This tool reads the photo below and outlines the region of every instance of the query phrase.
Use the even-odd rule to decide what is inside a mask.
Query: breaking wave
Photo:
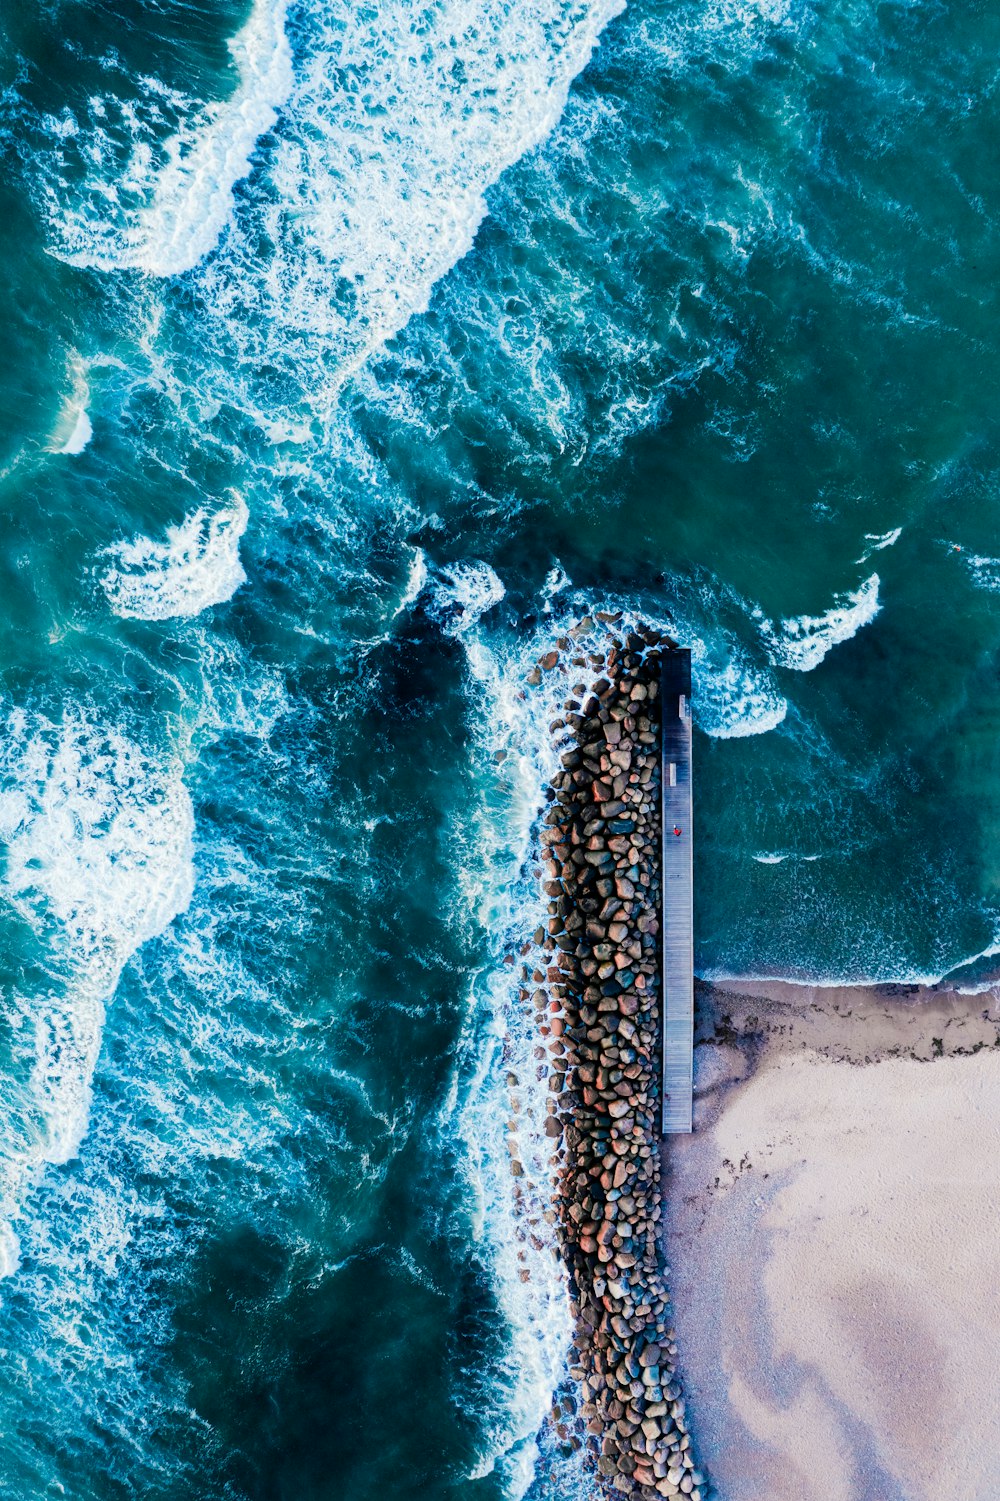
[[[55,253],[74,264],[109,271],[133,266],[161,276],[193,272],[218,338],[238,338],[245,357],[279,361],[302,387],[302,362],[318,360],[341,381],[427,304],[434,285],[469,249],[486,212],[485,193],[503,171],[546,137],[561,116],[569,89],[622,0],[537,0],[519,7],[441,0],[417,15],[407,0],[391,0],[376,13],[338,0],[285,20],[285,0],[258,0],[247,26],[230,44],[241,82],[226,103],[201,104],[148,77],[136,102],[99,97],[46,122],[51,160],[43,184]],[[265,152],[234,210],[234,185],[248,175],[254,147],[278,120]]]
[[[240,79],[235,95],[225,102],[193,109],[193,119],[166,142],[167,161],[157,174],[152,203],[140,215],[136,239],[122,265],[132,265],[159,276],[172,276],[191,270],[213,250],[234,213],[234,189],[250,172],[252,154],[260,139],[274,127],[279,111],[293,88],[292,55],[285,29],[287,0],[256,0],[249,21],[228,45]]]
[[[785,720],[788,710],[787,700],[776,688],[768,671],[752,664],[734,642],[729,642],[727,655],[720,661],[700,641],[693,644],[692,669],[694,679],[692,709],[696,724],[713,738],[730,739],[765,734],[775,729]]]
[[[72,351],[68,361],[68,373],[70,381],[70,389],[62,404],[52,435],[46,446],[48,451],[69,455],[77,455],[85,449],[91,439],[93,430],[88,408],[90,389],[84,362],[76,351]]]
[[[506,591],[502,581],[492,567],[482,562],[461,562],[443,567],[439,572],[431,594],[429,612],[449,634],[459,637],[463,636],[479,622],[480,618],[504,598]]]
[[[89,100],[90,119],[81,121],[69,114],[49,123],[65,165],[75,164],[78,151],[97,165],[84,179],[84,190],[74,207],[52,204],[59,252],[69,263],[106,271],[134,268],[162,278],[190,271],[213,250],[234,213],[234,189],[248,175],[256,143],[272,128],[293,84],[292,56],[285,30],[287,0],[256,0],[249,19],[228,45],[239,82],[233,95],[225,102],[204,104],[147,77],[145,96],[134,103],[97,99]],[[164,140],[158,136],[165,122],[176,126]]]
[[[0,1161],[0,1224],[5,1225],[8,1263],[19,1203],[42,1163],[65,1163],[75,1155],[86,1129],[92,1079],[108,1002],[124,965],[142,944],[162,931],[189,903],[193,887],[193,813],[179,765],[159,765],[126,737],[79,709],[67,712],[60,723],[14,708],[5,717],[0,755],[0,835],[8,850],[1,894],[37,938],[47,981],[9,996],[6,1020],[16,1038],[19,1085],[0,1099],[4,1117]]]
[[[857,560],[858,564],[866,563],[875,551],[879,551],[895,545],[902,533],[903,527],[899,526],[881,534],[865,533],[865,541],[868,545],[864,552]]]
[[[116,544],[106,551],[111,561],[100,575],[100,582],[116,615],[151,620],[193,616],[230,598],[246,578],[239,557],[239,544],[250,515],[241,497],[235,497],[227,508],[210,513],[200,508],[178,525],[167,529],[163,543],[144,536]]]
[[[850,639],[864,626],[873,620],[879,609],[879,576],[873,573],[856,591],[839,596],[833,606],[821,616],[803,616],[781,621],[777,625],[758,615],[760,632],[774,664],[798,671],[811,671],[819,665],[833,647]]]

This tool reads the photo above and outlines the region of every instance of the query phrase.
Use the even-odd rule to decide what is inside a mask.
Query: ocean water
[[[701,973],[983,982],[1000,952],[1000,450],[994,378],[1000,352],[1000,198],[994,77],[1000,18],[991,7],[734,0],[388,0],[377,6],[330,0],[6,0],[0,12],[0,841],[0,1498],[329,1501],[574,1497],[581,1477],[534,1439],[563,1372],[569,1312],[539,1198],[515,1210],[506,1138],[544,1181],[543,1081],[505,962],[538,921],[531,838],[553,756],[546,728],[557,689],[520,696],[530,666],[586,608],[609,607],[668,626],[696,652],[696,957]],[[525,1083],[513,1115],[504,1077],[513,1065]]]

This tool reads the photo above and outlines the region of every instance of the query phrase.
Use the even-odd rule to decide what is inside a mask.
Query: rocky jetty
[[[652,630],[617,636],[614,617],[606,617],[607,650],[573,658],[573,635],[564,641],[571,670],[584,677],[550,728],[564,748],[541,835],[545,888],[549,901],[548,930],[537,934],[542,961],[525,975],[550,1058],[548,1136],[553,1140],[560,1245],[567,1269],[576,1334],[570,1372],[577,1382],[576,1428],[594,1463],[596,1494],[644,1499],[685,1496],[701,1501],[709,1494],[694,1459],[686,1425],[660,1242],[660,867],[661,861],[659,656],[675,644]],[[563,665],[562,652],[542,658],[533,681]],[[595,623],[588,618],[577,631],[590,634]],[[558,1426],[566,1431],[565,1403]]]

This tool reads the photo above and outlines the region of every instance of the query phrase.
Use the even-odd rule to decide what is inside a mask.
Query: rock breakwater
[[[676,645],[657,631],[614,632],[615,617],[605,617],[608,645],[602,652],[572,657],[574,631],[559,645],[568,651],[570,669],[588,669],[550,728],[564,746],[541,836],[549,925],[536,935],[543,960],[524,974],[550,1060],[547,1135],[553,1139],[559,1241],[568,1276],[575,1335],[570,1370],[577,1383],[575,1442],[585,1445],[593,1463],[598,1494],[644,1498],[687,1496],[700,1501],[709,1494],[693,1457],[686,1421],[660,1241],[660,921],[661,811],[660,654]],[[531,680],[563,667],[562,651],[543,656]],[[557,1429],[568,1432],[565,1403],[557,1415]],[[595,624],[589,617],[576,630],[589,636]]]

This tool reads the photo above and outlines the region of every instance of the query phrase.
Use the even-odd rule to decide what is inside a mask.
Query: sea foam
[[[78,414],[72,430],[66,441],[59,450],[62,454],[75,455],[81,453],[87,446],[93,434],[92,424],[87,409],[81,409]]]
[[[973,582],[976,586],[993,592],[1000,592],[1000,558],[980,555],[970,555],[965,560],[968,569]]]
[[[286,19],[286,0],[256,0],[250,19],[231,45],[240,78],[234,96],[223,104],[186,99],[154,78],[139,79],[136,100],[107,97],[79,112],[46,118],[52,157],[40,188],[48,209],[54,252],[70,262],[107,271],[133,267],[161,277],[197,271],[207,316],[217,326],[253,345],[258,358],[306,354],[302,337],[319,341],[326,366],[347,375],[427,304],[434,285],[470,247],[486,211],[485,193],[505,169],[544,138],[560,118],[572,80],[587,62],[604,24],[623,7],[622,0],[534,0],[525,6],[503,6],[487,0],[445,0],[417,13],[408,0],[388,0],[375,11],[333,0]],[[234,186],[247,177],[255,146],[276,126],[260,165],[235,205]]]
[[[799,671],[811,671],[819,665],[834,646],[850,639],[864,626],[873,620],[879,609],[879,575],[873,574],[855,591],[838,596],[834,605],[821,616],[802,616],[774,623],[764,618],[761,611],[756,614],[761,634],[774,664]]]
[[[294,222],[266,214],[275,251],[266,282],[278,325],[313,328],[339,352],[338,362],[349,371],[426,306],[433,286],[469,249],[486,211],[485,192],[506,168],[545,137],[562,113],[570,83],[587,61],[606,21],[622,7],[621,0],[534,0],[525,7],[451,0],[416,14],[407,0],[387,0],[377,13],[342,4],[326,6],[302,32],[296,84],[269,173],[279,200],[299,205]],[[331,299],[330,274],[338,279]]]
[[[131,740],[80,711],[68,711],[60,724],[14,709],[4,722],[0,760],[0,835],[8,853],[1,891],[12,909],[32,928],[47,955],[53,981],[41,991],[9,996],[7,1018],[17,1042],[14,1053],[28,1068],[28,1087],[4,1093],[0,1173],[0,1221],[8,1254],[16,1236],[11,1224],[41,1164],[66,1162],[76,1154],[86,1129],[93,1072],[99,1050],[105,1010],[124,965],[141,944],[162,931],[189,902],[193,886],[193,814],[179,765],[164,765],[149,757]]]
[[[211,513],[200,507],[178,525],[167,529],[164,542],[143,536],[113,545],[105,554],[111,561],[99,577],[114,612],[120,616],[153,620],[194,616],[206,608],[229,600],[246,577],[239,558],[239,543],[250,517],[242,497],[235,496],[227,507]]]
[[[71,167],[69,177],[45,184],[59,254],[70,263],[102,270],[137,269],[161,278],[188,272],[212,252],[233,215],[235,187],[249,174],[256,143],[272,129],[293,84],[292,56],[285,29],[287,0],[256,0],[246,24],[227,44],[238,76],[235,92],[227,100],[201,103],[146,77],[136,100],[90,99],[91,120],[81,121],[67,114],[47,120],[58,165]],[[84,169],[82,192],[69,192],[74,167]],[[159,135],[166,120],[176,126],[165,139]]]
[[[899,526],[883,534],[866,533],[864,541],[869,545],[857,560],[858,564],[866,563],[874,552],[882,550],[895,545],[902,533],[903,527]]]
[[[241,82],[233,99],[222,105],[186,100],[154,79],[138,80],[136,100],[109,98],[46,121],[51,156],[40,185],[51,228],[52,252],[74,263],[109,271],[131,267],[162,275],[192,275],[212,339],[234,343],[228,369],[213,376],[227,385],[242,383],[247,366],[274,363],[291,374],[296,391],[284,412],[261,405],[261,425],[301,419],[300,398],[320,409],[345,379],[428,304],[434,286],[469,249],[487,210],[485,194],[505,169],[545,138],[560,118],[572,80],[586,64],[604,26],[623,6],[621,0],[540,0],[514,7],[483,0],[444,0],[417,13],[408,0],[389,0],[375,11],[337,0],[294,12],[284,41],[284,5],[257,0],[238,49]],[[256,142],[259,166],[234,200],[233,184],[244,177]]]
[[[471,914],[490,941],[490,970],[472,980],[463,1045],[464,1092],[455,1114],[465,1149],[465,1172],[476,1203],[475,1239],[485,1242],[494,1272],[500,1305],[510,1331],[510,1351],[499,1374],[510,1395],[506,1427],[489,1435],[470,1478],[503,1474],[505,1496],[516,1501],[530,1486],[538,1453],[535,1440],[565,1370],[572,1327],[565,1276],[551,1223],[551,1147],[543,1131],[547,1112],[547,1079],[534,1054],[539,1042],[531,1011],[519,1003],[517,973],[503,963],[503,952],[524,952],[534,930],[547,921],[545,898],[530,865],[536,822],[543,806],[544,790],[558,767],[558,751],[546,728],[566,693],[566,676],[553,672],[527,697],[522,686],[535,660],[550,642],[549,631],[510,649],[486,631],[485,610],[457,632],[468,661],[474,754],[484,784],[496,790],[481,802],[469,827],[454,838],[458,883],[455,922],[467,925]],[[458,589],[480,601],[496,594],[495,574],[483,564],[462,565]],[[441,587],[441,605],[454,596],[455,579]],[[514,1154],[525,1173],[515,1182],[509,1169]],[[498,750],[505,754],[498,782],[494,759]]]
[[[69,455],[76,455],[82,452],[90,441],[93,431],[88,408],[90,389],[85,362],[75,350],[70,355],[68,366],[70,389],[62,403],[54,431],[47,445],[48,451]]]
[[[450,635],[463,636],[477,624],[482,616],[504,598],[506,590],[497,573],[486,562],[474,561],[457,563],[442,567],[438,572],[429,602],[429,612]]]
[[[274,127],[279,109],[289,96],[293,85],[292,55],[285,29],[288,0],[256,0],[248,21],[228,45],[240,80],[235,94],[223,103],[204,106],[167,144],[167,164],[158,172],[152,204],[141,214],[128,263],[159,276],[173,276],[192,269],[213,250],[234,212],[234,189],[250,172],[252,154],[260,138]]]
[[[787,700],[777,689],[767,668],[762,668],[751,662],[735,641],[729,640],[726,657],[720,661],[716,653],[709,653],[702,642],[695,640],[692,644],[693,695],[692,708],[698,727],[714,738],[729,739],[763,734],[775,729],[785,720],[788,710]]]
[[[393,619],[405,612],[419,597],[427,581],[427,566],[424,550],[418,547],[414,549],[407,575],[405,587],[398,603],[393,612]]]

